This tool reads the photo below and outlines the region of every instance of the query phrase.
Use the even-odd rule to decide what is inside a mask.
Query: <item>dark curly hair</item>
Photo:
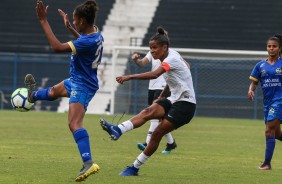
[[[99,9],[98,4],[97,5],[96,1],[92,0],[90,2],[90,0],[85,2],[84,3],[79,5],[75,8],[74,13],[78,18],[82,18],[85,19],[88,25],[93,25],[95,22],[96,15]]]

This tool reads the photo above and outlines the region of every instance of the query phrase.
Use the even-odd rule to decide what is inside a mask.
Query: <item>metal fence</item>
[[[249,76],[253,67],[259,60],[255,59],[240,60],[216,59],[201,59],[185,56],[185,59],[189,61],[191,68],[197,101],[197,105],[196,116],[211,117],[240,118],[263,119],[262,100],[262,96],[260,86],[257,90],[257,95],[254,102],[247,101],[247,93],[250,82]],[[40,88],[51,86],[69,77],[69,55],[47,54],[34,54],[4,53],[0,53],[0,109],[11,109],[10,100],[11,93],[16,89],[24,86],[23,83],[24,76],[28,73],[34,74]],[[134,80],[120,85],[115,84],[117,87],[114,93],[115,97],[114,99],[115,113],[119,113],[136,114],[147,106],[147,101],[148,81],[142,81]],[[125,74],[139,73],[149,71],[151,66],[149,65],[143,68],[138,67],[131,62],[128,62],[130,54],[125,56],[127,61],[122,64],[125,69]],[[59,100],[52,102],[40,102],[37,106],[37,110],[45,110],[56,111],[59,104]],[[107,75],[106,83],[111,83],[111,77]],[[108,70],[111,70],[112,63],[108,63]]]
[[[12,109],[10,102],[10,96],[15,89],[22,87],[24,87],[24,78],[27,73],[32,73],[36,77],[37,83],[38,88],[42,88],[54,85],[69,76],[69,55],[47,54],[21,53],[0,53],[0,91],[3,93],[0,93],[0,99],[1,109]],[[45,110],[56,111],[59,103],[59,99],[54,102],[50,102],[46,101],[37,103],[35,107],[38,110]]]
[[[261,119],[263,118],[263,112],[262,95],[260,87],[256,90],[256,97],[254,102],[248,101],[247,94],[250,83],[249,77],[254,65],[262,59],[266,57],[266,52],[254,51],[215,50],[207,49],[193,49],[173,48],[182,54],[184,59],[190,63],[197,103],[196,116],[211,117],[238,118]],[[137,80],[133,80],[124,83],[123,85],[113,84],[114,93],[113,113],[124,113],[135,114],[139,112],[147,106],[147,101],[148,81]],[[150,70],[150,65],[145,68],[137,67],[133,62],[129,62],[131,53],[136,52],[145,54],[148,52],[148,48],[144,47],[127,47],[117,46],[113,52],[113,62],[114,68],[119,68],[123,64],[126,69],[125,74],[139,73]],[[119,71],[114,69],[113,70],[115,77]],[[122,60],[122,58],[127,58]]]

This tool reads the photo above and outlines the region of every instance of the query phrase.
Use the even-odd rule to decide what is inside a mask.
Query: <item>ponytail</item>
[[[156,34],[151,37],[150,40],[150,41],[154,41],[153,40],[158,42],[159,44],[163,45],[167,45],[169,48],[169,43],[170,45],[169,40],[168,33],[163,27],[159,26],[158,25]]]

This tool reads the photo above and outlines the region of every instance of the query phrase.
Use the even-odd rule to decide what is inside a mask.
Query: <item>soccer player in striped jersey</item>
[[[152,105],[153,101],[157,99],[160,95],[166,84],[164,77],[162,75],[155,79],[151,79],[149,82],[148,95],[148,106]],[[140,54],[136,53],[132,55],[132,59],[136,65],[141,66],[141,67],[149,63],[152,65],[151,70],[153,71],[158,68],[161,64],[161,61],[157,59],[157,60],[153,58],[150,52],[148,52],[144,58],[140,59],[139,60]],[[150,121],[150,126],[147,134],[146,141],[145,143],[138,143],[137,146],[142,152],[148,144],[151,138],[151,136],[155,129],[159,123],[159,119],[153,119],[151,120]],[[178,146],[177,145],[174,139],[171,134],[172,133],[169,133],[163,136],[166,138],[167,142],[165,150],[162,151],[163,154],[168,154],[174,149]]]
[[[265,155],[265,159],[262,165],[257,169],[262,170],[271,170],[271,162],[275,147],[276,139],[282,141],[281,127],[280,126],[282,119],[282,61],[281,57],[282,41],[282,36],[277,34],[267,40],[266,47],[267,47],[268,57],[267,59],[261,61],[255,65],[250,76],[251,82],[248,93],[248,99],[252,101],[254,100],[255,89],[257,88],[258,83],[260,83],[263,93],[264,115],[265,127],[266,125],[265,132],[266,144]]]
[[[51,101],[61,97],[69,97],[69,103],[68,120],[69,128],[77,144],[80,155],[83,162],[83,167],[75,178],[75,181],[83,181],[90,175],[98,172],[100,168],[92,159],[89,137],[87,130],[83,126],[83,120],[89,103],[99,88],[97,74],[98,66],[100,63],[103,50],[103,38],[99,29],[94,24],[95,19],[98,8],[97,3],[93,0],[84,2],[76,7],[73,13],[73,23],[76,28],[68,27],[76,34],[77,39],[62,44],[53,33],[47,19],[47,14],[48,6],[44,6],[42,0],[37,0],[36,12],[39,21],[52,48],[56,52],[67,52],[71,53],[70,66],[70,78],[64,80],[60,83],[46,89],[35,90],[36,82],[34,78],[31,74],[27,74],[25,78],[25,84],[28,89],[28,101],[33,103],[39,100],[44,100]]]
[[[166,31],[161,27],[157,27],[157,33],[149,40],[150,52],[154,59],[158,59],[163,63],[156,70],[139,74],[135,74],[124,76],[120,76],[116,78],[116,81],[121,84],[126,81],[135,79],[140,80],[147,80],[154,79],[163,74],[164,77],[167,84],[166,86],[160,95],[157,101],[147,108],[143,110],[138,114],[130,119],[116,126],[107,122],[107,121],[102,118],[100,122],[103,129],[110,135],[113,140],[119,139],[122,134],[139,127],[146,123],[148,120],[155,119],[161,119],[161,121],[154,131],[149,143],[145,149],[137,158],[132,165],[127,167],[124,171],[119,174],[122,176],[137,176],[139,169],[157,149],[162,138],[166,134],[173,131],[190,122],[194,115],[196,107],[196,101],[190,68],[178,52],[172,49],[169,49],[169,40],[165,33]],[[165,99],[170,90],[171,96]]]

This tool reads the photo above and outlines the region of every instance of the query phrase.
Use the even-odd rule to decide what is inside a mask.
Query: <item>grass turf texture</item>
[[[201,184],[220,183],[224,184],[253,183],[280,183],[282,170],[282,143],[278,140],[273,158],[272,171],[260,171],[256,169],[263,161],[265,144],[264,133],[264,125],[262,120],[257,121],[253,120],[209,118],[195,118],[187,125],[172,133],[177,142],[178,146],[170,155],[164,155],[160,153],[165,147],[165,139],[163,139],[156,153],[141,168],[138,177],[122,177],[118,175],[126,166],[132,164],[140,152],[137,148],[136,143],[145,141],[149,123],[124,135],[117,141],[111,141],[108,136],[99,125],[99,119],[104,116],[106,120],[112,121],[112,116],[86,114],[84,124],[90,136],[93,159],[101,168],[100,172],[89,177],[84,183],[109,184],[123,184],[127,183],[134,184],[152,183],[157,184],[178,184],[182,183]],[[67,114],[43,112],[33,112],[22,113],[15,111],[0,111],[0,183],[11,184],[64,184],[75,183],[74,178],[81,168],[82,164],[76,145],[71,134],[68,129],[67,120]],[[121,121],[125,120],[131,116],[125,116]]]

